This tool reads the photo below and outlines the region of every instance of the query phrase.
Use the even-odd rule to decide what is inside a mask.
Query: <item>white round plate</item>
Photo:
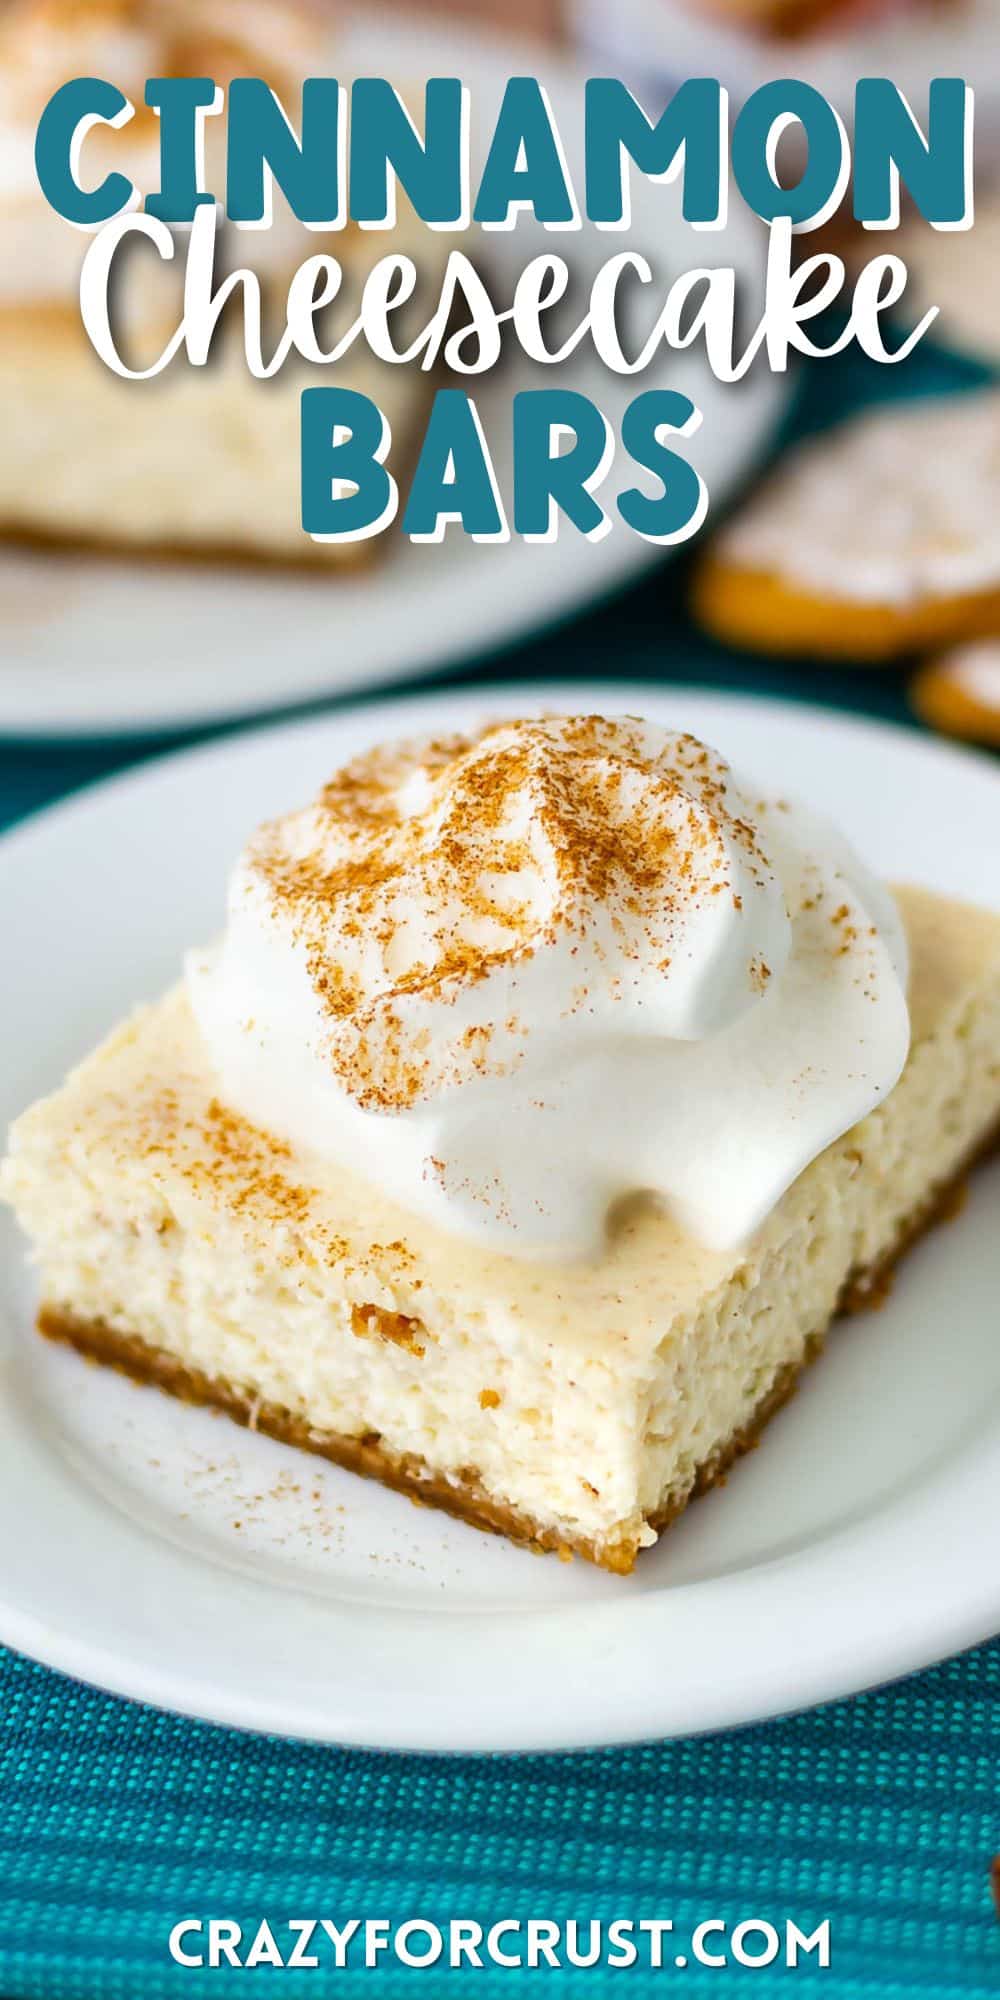
[[[848,1693],[920,1666],[1000,1629],[1000,1579],[990,1531],[1000,1512],[1000,1234],[995,1227],[997,1173],[984,1171],[963,1216],[913,1252],[884,1311],[846,1323],[760,1447],[645,1554],[629,1580],[532,1556],[329,1466],[85,1364],[32,1335],[32,1290],[9,1217],[0,1231],[0,1639],[79,1678],[192,1715],[314,1739],[438,1751],[510,1751],[600,1744],[729,1726]],[[334,766],[375,736],[456,726],[529,706],[639,712],[705,736],[766,786],[791,789],[832,812],[881,871],[995,905],[1000,828],[1000,773],[987,763],[908,734],[803,708],[623,685],[429,698],[284,726],[165,760],[47,813],[0,842],[0,929],[15,976],[0,983],[0,1117],[17,1113],[133,1005],[174,979],[183,948],[218,928],[227,869],[256,819],[307,798]]]
[[[588,542],[566,525],[556,545],[476,545],[453,525],[440,546],[412,546],[392,527],[369,568],[340,576],[199,565],[185,566],[0,550],[0,732],[42,736],[167,731],[273,709],[424,673],[503,646],[623,586],[665,555],[619,523],[601,542]],[[413,30],[373,9],[336,51],[340,74],[374,72],[407,78],[460,73],[474,93],[473,146],[481,161],[507,76],[542,71],[573,171],[582,158],[583,70],[539,50],[446,26]],[[645,252],[662,289],[681,270],[703,263],[735,265],[741,297],[751,306],[762,294],[763,233],[741,209],[710,247],[679,218],[679,187],[650,184],[634,176],[632,228],[625,239],[589,227],[553,238],[522,214],[512,232],[492,232],[477,243],[496,295],[506,300],[520,269],[542,249],[556,249],[574,267],[580,295],[603,260],[629,246]],[[603,408],[617,435],[622,412],[639,390],[668,384],[687,392],[704,415],[698,434],[679,445],[698,467],[716,509],[762,454],[788,398],[788,380],[759,369],[736,387],[718,383],[700,350],[664,356],[639,378],[612,376],[587,346],[557,376]],[[504,496],[512,491],[511,405],[519,390],[551,385],[557,371],[532,364],[512,348],[503,364],[472,386]],[[620,456],[606,484],[609,496],[628,484],[657,487]]]

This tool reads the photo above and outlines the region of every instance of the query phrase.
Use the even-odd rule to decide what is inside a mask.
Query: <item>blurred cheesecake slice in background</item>
[[[386,414],[393,435],[393,463],[414,457],[435,384],[425,372],[377,363],[360,343],[334,371],[289,363],[272,382],[257,382],[246,367],[239,324],[223,322],[209,366],[194,369],[182,357],[149,383],[121,380],[96,357],[80,321],[79,268],[92,237],[70,226],[45,203],[34,173],[34,135],[40,113],[59,84],[84,73],[109,78],[137,104],[136,116],[119,131],[96,129],[84,141],[84,172],[93,184],[112,168],[127,173],[144,194],[159,186],[158,121],[142,100],[150,75],[210,75],[224,87],[235,75],[261,76],[271,84],[294,120],[305,75],[337,73],[330,10],[292,0],[15,0],[0,12],[0,486],[0,536],[8,539],[169,555],[220,556],[330,566],[372,560],[383,538],[342,545],[312,542],[300,524],[299,399],[306,382],[332,382],[370,396]],[[407,250],[435,298],[449,239],[424,229],[402,201],[395,230],[318,235],[298,223],[276,188],[272,228],[248,233],[222,230],[220,267],[250,266],[260,277],[279,324],[288,283],[299,262],[325,249],[344,269],[342,318],[349,323],[367,270],[389,251]],[[184,236],[173,265],[164,265],[146,243],[127,248],[115,302],[133,367],[149,366],[181,318]],[[225,119],[206,120],[206,181],[211,189],[224,187]]]

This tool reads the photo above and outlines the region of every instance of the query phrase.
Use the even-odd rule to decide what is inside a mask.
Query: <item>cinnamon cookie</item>
[[[694,581],[694,612],[711,632],[730,643],[772,653],[801,653],[873,662],[1000,632],[1000,392],[992,389],[942,399],[920,400],[869,413],[797,446],[717,536]]]
[[[946,733],[1000,748],[1000,637],[967,645],[927,663],[916,676],[910,691],[913,705],[924,721]]]

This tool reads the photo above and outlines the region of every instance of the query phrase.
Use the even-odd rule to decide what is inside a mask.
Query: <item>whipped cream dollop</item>
[[[219,946],[188,961],[189,996],[225,1101],[260,1126],[360,1173],[388,1196],[445,1229],[518,1256],[582,1256],[600,1251],[616,1203],[647,1193],[705,1246],[726,1250],[748,1239],[808,1162],[880,1101],[895,1083],[909,1050],[905,940],[893,902],[831,826],[810,811],[741,786],[723,758],[694,739],[630,717],[556,718],[499,723],[476,735],[375,749],[339,771],[310,807],[261,827],[242,855],[230,885],[227,928]]]

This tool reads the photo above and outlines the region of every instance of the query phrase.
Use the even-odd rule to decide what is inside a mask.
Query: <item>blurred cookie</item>
[[[912,704],[922,719],[934,728],[948,734],[1000,748],[1000,638],[979,641],[928,662],[915,677],[910,690]]]
[[[796,653],[874,661],[1000,632],[1000,391],[989,390],[952,398],[915,401],[864,414],[793,449],[716,537],[695,577],[694,613],[709,631],[729,643],[770,653]]]

